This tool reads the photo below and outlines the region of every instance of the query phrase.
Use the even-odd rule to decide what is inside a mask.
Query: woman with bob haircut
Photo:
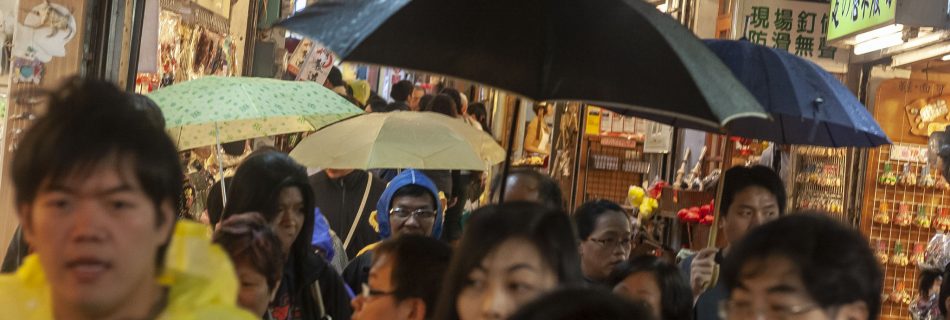
[[[450,320],[460,319],[465,320],[487,318],[506,318],[512,315],[517,309],[538,297],[563,285],[583,283],[574,229],[568,216],[558,209],[546,207],[535,203],[514,202],[480,208],[474,212],[461,240],[449,268],[435,319]]]

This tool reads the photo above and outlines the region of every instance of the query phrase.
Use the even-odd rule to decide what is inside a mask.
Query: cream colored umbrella
[[[397,111],[386,113],[372,113],[356,116],[327,126],[304,139],[290,154],[297,161],[309,167],[318,168],[368,169],[376,168],[454,169],[465,170],[483,170],[504,160],[506,151],[488,134],[469,125],[461,120],[432,112],[419,112]]]

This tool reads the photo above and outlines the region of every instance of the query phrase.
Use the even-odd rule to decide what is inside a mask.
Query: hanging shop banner
[[[323,84],[333,66],[334,58],[330,50],[317,43],[310,51],[300,69],[297,80],[312,81]]]
[[[321,44],[308,39],[303,39],[288,59],[287,70],[292,75],[296,76],[296,80],[305,81],[312,81],[323,84],[333,66],[334,58],[331,52]]]
[[[842,73],[846,71],[848,56],[847,50],[839,50],[828,43],[829,4],[825,3],[794,1],[756,0],[745,0],[739,6],[740,12],[735,22],[736,38],[744,38],[751,42],[786,51],[814,62],[829,72]]]
[[[669,153],[672,148],[672,136],[673,128],[670,126],[653,122],[649,122],[646,126],[644,148],[643,153],[654,153],[665,154]]]
[[[828,40],[833,40],[841,38],[884,25],[892,24],[895,20],[896,6],[896,0],[832,0],[830,7]]]

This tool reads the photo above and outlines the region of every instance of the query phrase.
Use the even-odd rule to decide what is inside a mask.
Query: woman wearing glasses
[[[575,211],[574,220],[578,230],[579,242],[578,250],[581,258],[581,269],[586,280],[591,283],[604,284],[608,281],[611,273],[616,265],[628,259],[631,251],[631,240],[633,231],[631,221],[619,205],[607,200],[594,200],[583,204]]]
[[[306,169],[298,164],[286,154],[274,151],[265,151],[250,156],[239,166],[227,191],[228,200],[222,215],[222,221],[226,221],[230,216],[248,212],[259,212],[280,240],[284,263],[282,276],[275,295],[271,300],[267,311],[271,318],[277,320],[322,319],[349,319],[351,314],[348,294],[341,278],[325,260],[316,255],[311,246],[314,223],[314,196],[306,175]]]
[[[377,204],[377,210],[369,217],[370,223],[376,227],[382,240],[408,235],[426,236],[438,239],[442,231],[442,215],[443,209],[438,198],[438,190],[433,182],[424,174],[420,171],[412,169],[404,170],[388,184]],[[368,281],[373,259],[373,252],[378,243],[374,243],[361,250],[355,259],[344,269],[343,277],[348,285],[359,294],[362,290],[362,285]]]
[[[569,217],[559,210],[533,203],[513,202],[479,208],[473,213],[454,256],[445,279],[435,319],[446,320],[506,319],[521,307],[560,286],[583,283],[574,233]]]

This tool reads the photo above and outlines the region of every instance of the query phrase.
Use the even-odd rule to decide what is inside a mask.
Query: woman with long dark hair
[[[329,316],[335,319],[349,319],[351,312],[348,294],[341,278],[325,261],[314,253],[310,244],[314,226],[314,195],[307,178],[306,169],[284,154],[273,150],[250,155],[237,169],[228,191],[228,202],[225,207],[222,221],[233,215],[248,212],[259,212],[279,237],[286,262],[278,289],[268,308],[268,316],[278,320],[323,319]]]
[[[484,207],[475,211],[456,250],[447,275],[435,319],[443,320],[492,318],[503,319],[509,317],[520,307],[562,285],[583,283],[573,228],[567,215],[559,210],[533,203],[515,202]]]

